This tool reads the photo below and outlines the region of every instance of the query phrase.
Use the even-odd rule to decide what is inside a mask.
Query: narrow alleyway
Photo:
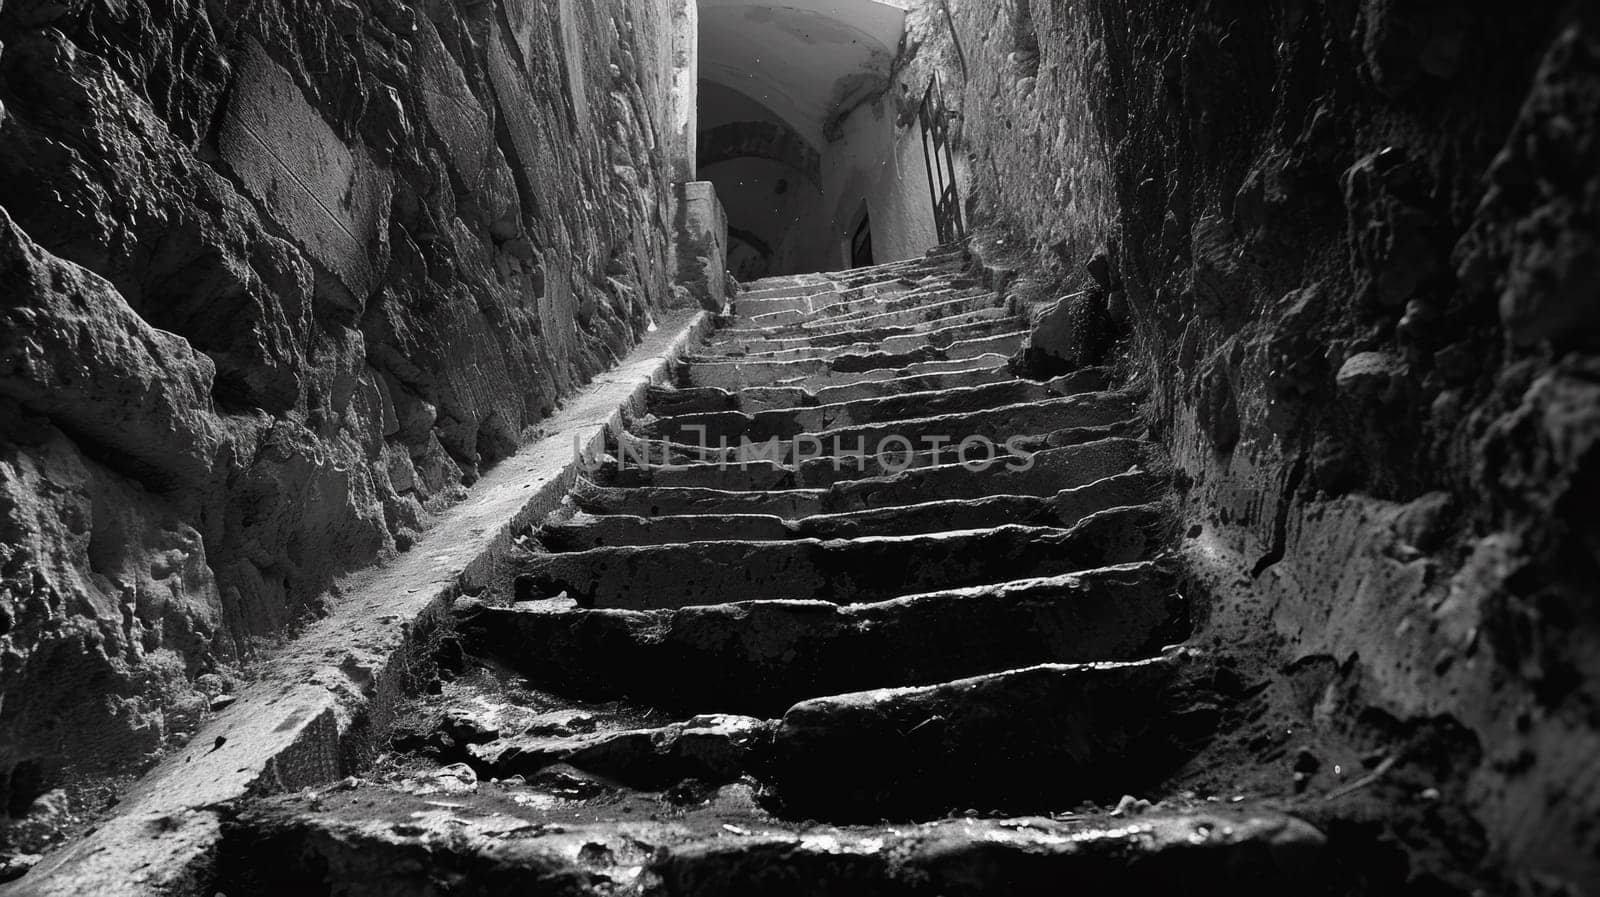
[[[227,836],[229,893],[425,894],[424,881],[471,880],[474,894],[523,893],[536,881],[557,894],[1052,894],[1064,883],[1131,893],[1252,893],[1320,885],[1321,833],[1293,817],[1210,797],[1142,814],[1118,795],[1148,791],[1203,741],[1216,718],[1204,654],[1182,647],[1189,615],[1163,551],[1169,537],[1162,462],[1136,417],[1136,397],[1093,367],[1040,383],[1015,377],[1008,362],[1026,336],[1004,298],[968,277],[960,249],[901,264],[756,282],[738,298],[737,314],[680,367],[678,388],[659,388],[557,514],[528,536],[514,595],[486,594],[457,601],[458,634],[440,649],[448,679],[398,727],[389,754],[363,782],[248,806]],[[750,457],[776,438],[784,456]],[[1001,446],[990,464],[979,446]]]
[[[1600,897],[1600,229],[1600,3],[1276,2],[1129,0],[257,0],[162,3],[0,2],[0,897],[214,897],[1199,895]]]

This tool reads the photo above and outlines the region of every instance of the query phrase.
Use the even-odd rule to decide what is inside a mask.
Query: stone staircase
[[[676,388],[658,388],[556,515],[528,535],[514,593],[458,600],[456,634],[439,652],[454,674],[397,726],[389,753],[359,782],[245,806],[230,825],[222,861],[226,893],[808,895],[1328,893],[1323,835],[1302,820],[1267,808],[1177,796],[1144,813],[1119,797],[1152,791],[1210,735],[1222,703],[1208,657],[1183,646],[1190,615],[1166,552],[1170,532],[1160,455],[1144,436],[1136,397],[1093,368],[1041,383],[1015,378],[1008,363],[1027,333],[1008,301],[966,275],[959,248],[917,260],[833,274],[771,279],[751,284],[722,328],[682,365]]]

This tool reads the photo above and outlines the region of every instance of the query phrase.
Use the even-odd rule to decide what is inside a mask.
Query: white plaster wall
[[[844,138],[828,146],[823,157],[823,183],[827,220],[817,222],[826,267],[847,267],[849,263],[849,240],[862,199],[866,201],[871,221],[875,258],[879,263],[916,257],[938,243],[919,124],[901,127],[896,123],[892,104],[882,99],[859,107],[844,123]]]
[[[672,66],[670,124],[669,131],[672,143],[671,168],[674,180],[681,183],[696,180],[696,170],[699,100],[699,0],[673,0],[671,34]]]
[[[860,103],[826,139],[823,126],[840,98],[866,85],[865,77],[881,78],[879,89],[888,88],[888,63],[903,28],[905,3],[889,5],[871,0],[793,0],[778,8],[749,0],[701,0],[701,105],[697,113],[701,131],[730,121],[763,120],[784,122],[809,139],[821,155],[821,190],[814,189],[802,174],[756,160],[733,160],[708,166],[698,176],[715,183],[732,225],[759,234],[773,249],[771,274],[847,268],[850,233],[863,200],[871,216],[875,261],[883,262],[916,257],[938,242],[919,124],[899,125],[892,96]],[[780,176],[790,181],[789,193],[777,197],[772,189]]]

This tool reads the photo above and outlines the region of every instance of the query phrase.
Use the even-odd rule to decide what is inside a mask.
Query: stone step
[[[753,360],[779,360],[787,358],[830,357],[845,354],[860,354],[873,351],[901,352],[927,345],[945,347],[959,340],[1017,330],[1021,321],[1003,309],[986,309],[936,319],[921,327],[885,327],[812,337],[749,340],[743,339],[720,340],[709,343],[699,351],[703,357],[743,358]]]
[[[813,392],[798,386],[750,387],[735,391],[716,387],[652,388],[647,395],[647,410],[658,416],[738,410],[746,413],[833,404],[905,394],[982,385],[1016,379],[1005,366],[1002,359],[1000,364],[980,366],[942,373],[889,377],[857,384],[825,387]],[[1090,368],[1056,379],[1064,396],[1104,388],[1107,381],[1105,369]]]
[[[1168,726],[1175,680],[1189,658],[1181,651],[1157,658],[1125,663],[1036,666],[929,686],[876,690],[811,699],[787,710],[774,734],[773,761],[766,782],[775,788],[787,815],[832,820],[908,818],[972,806],[1005,812],[1036,812],[1073,806],[1085,800],[1110,801],[1159,781],[1172,767],[1179,747]]]
[[[746,492],[762,479],[785,483],[796,478],[792,471],[762,462],[750,464],[750,475],[741,477],[738,465],[690,465],[691,470],[645,471],[633,469],[598,471],[590,476],[612,475],[613,483],[584,482],[574,494],[575,502],[586,511],[650,517],[669,515],[727,513],[766,513],[786,517],[832,514],[925,503],[928,499],[971,500],[994,495],[1046,496],[1129,471],[1144,463],[1148,453],[1142,440],[1118,437],[1042,450],[984,467],[956,464],[905,470],[891,476],[836,481],[823,488],[788,488]],[[673,480],[690,480],[695,476],[718,477],[739,488],[719,489],[671,484]],[[655,473],[662,473],[661,482],[650,482]]]
[[[1094,513],[1111,508],[1146,505],[1157,501],[1169,485],[1164,478],[1145,472],[1131,472],[1103,478],[1092,483],[1063,490],[1050,497],[1011,495],[998,495],[958,500],[945,500],[806,517],[793,522],[789,529],[791,537],[827,540],[877,536],[910,535],[1013,525],[1071,527]]]
[[[1016,379],[1002,358],[995,358],[986,363],[980,360],[966,362],[956,369],[933,372],[907,373],[905,375],[860,383],[823,387],[815,391],[816,404],[829,405],[922,392],[976,386]],[[1072,382],[1066,394],[1104,388],[1106,381],[1103,376],[1095,379],[1079,378]]]
[[[930,279],[941,281],[958,278],[962,261],[961,256],[949,255],[901,261],[842,272],[775,276],[745,284],[738,297],[759,299],[793,295],[795,291],[814,290],[818,287],[835,287],[845,289],[862,289],[905,281],[913,284]]]
[[[1009,368],[1011,353],[1001,352],[993,352],[977,355],[965,354],[961,357],[957,357],[934,361],[915,363],[896,373],[895,377],[901,377],[949,373],[983,367],[1002,367]]]
[[[516,565],[516,600],[527,601],[567,595],[585,608],[664,609],[742,600],[818,600],[842,604],[872,602],[928,590],[986,584],[1023,576],[1050,576],[1151,557],[1163,540],[1164,520],[1155,505],[1099,511],[1068,529],[1020,526],[908,536],[873,537],[851,540],[738,541],[614,547],[519,558]]]
[[[774,716],[801,699],[881,687],[920,685],[1035,664],[1137,659],[1185,636],[1185,611],[1171,573],[1151,563],[1095,569],[1080,573],[935,592],[845,607],[822,601],[757,601],[645,611],[606,609],[466,606],[457,618],[466,649],[509,664],[538,686],[587,700],[628,699],[672,712],[716,711]]]
[[[909,290],[903,293],[864,298],[822,308],[797,323],[780,325],[794,328],[802,334],[822,334],[848,332],[896,323],[911,324],[929,321],[959,311],[1006,306],[1004,298],[978,285],[951,286],[941,284]],[[761,319],[753,318],[749,323],[754,326],[771,326]]]
[[[934,308],[953,301],[972,300],[969,309],[999,302],[991,292],[975,286],[952,288],[941,282],[896,292],[864,295],[853,298],[834,292],[820,294],[814,297],[774,300],[738,308],[737,327],[762,331],[789,330],[804,333],[828,332],[857,325],[861,320],[890,312]],[[918,320],[914,313],[908,320]]]
[[[956,279],[957,271],[948,264],[935,263],[905,264],[867,271],[847,277],[825,275],[790,278],[752,284],[735,296],[736,306],[805,298],[832,292],[846,294],[851,298],[882,292],[895,292],[928,284],[941,285]]]
[[[1274,810],[1235,812],[1155,813],[1132,822],[1123,818],[1068,822],[1042,817],[1015,819],[969,819],[934,823],[911,830],[881,825],[862,832],[811,831],[799,837],[785,833],[703,841],[666,852],[649,868],[663,895],[709,897],[845,895],[863,897],[1058,897],[1063,893],[1152,897],[1273,897],[1289,893],[1324,893],[1326,837],[1310,823]]]
[[[218,858],[229,894],[289,895],[338,894],[347,897],[469,893],[493,897],[542,894],[576,897],[643,894],[659,897],[1047,897],[1070,893],[1148,897],[1274,897],[1285,894],[1337,895],[1369,892],[1341,886],[1343,878],[1360,879],[1359,855],[1342,856],[1341,845],[1301,818],[1261,807],[1156,808],[1135,818],[1091,814],[1068,817],[957,818],[925,823],[847,827],[783,822],[760,812],[748,785],[726,785],[698,804],[604,792],[588,799],[530,783],[480,783],[441,794],[407,784],[360,783],[257,800],[226,819]]]
[[[666,465],[639,466],[636,456],[620,457],[621,467],[606,466],[592,474],[607,485],[630,487],[644,486],[711,489],[729,491],[760,491],[798,489],[796,468],[782,463],[747,456],[728,461],[715,460]],[[694,447],[685,446],[686,450],[695,451]]]
[[[468,746],[468,762],[481,778],[508,778],[521,775],[530,778],[556,764],[564,764],[634,788],[660,791],[689,778],[711,783],[733,782],[764,760],[772,726],[766,720],[723,714],[701,714],[686,721],[656,728],[560,735],[520,733]]]
[[[848,449],[863,441],[869,453],[877,454],[877,447],[894,438],[908,440],[917,447],[938,439],[954,443],[976,436],[1001,445],[1014,436],[1045,434],[1066,428],[1106,426],[1130,417],[1137,407],[1133,398],[1127,393],[1096,392],[1032,400],[1008,405],[942,413],[939,404],[932,405],[933,415],[910,418],[893,418],[894,413],[915,411],[910,405],[891,401],[862,408],[882,414],[889,419],[880,422],[840,423],[801,435],[824,441],[823,453],[832,456],[841,454],[838,444]],[[973,404],[972,394],[953,393],[949,404]]]
[[[887,367],[875,370],[839,371],[827,360],[752,362],[720,360],[709,357],[692,357],[682,367],[680,377],[683,385],[690,387],[714,387],[734,391],[749,387],[785,385],[802,381],[813,387],[825,383],[832,385],[894,378],[895,370]]]
[[[698,443],[703,439],[711,446],[723,440],[736,445],[740,439],[764,441],[774,438],[789,439],[804,433],[816,433],[844,426],[872,424],[981,410],[1060,398],[1070,394],[1061,390],[1074,388],[1074,380],[1044,383],[1013,379],[967,387],[956,387],[884,397],[860,399],[842,403],[748,413],[732,410],[664,416],[630,425],[629,429],[641,437]]]
[[[1109,424],[1086,427],[1068,427],[1040,435],[1014,436],[990,449],[990,443],[944,444],[907,455],[896,452],[900,444],[891,445],[881,454],[853,454],[858,441],[840,439],[848,454],[811,457],[810,450],[802,458],[791,480],[796,488],[828,488],[848,482],[881,480],[895,476],[904,471],[968,465],[979,471],[991,471],[1002,465],[1021,467],[1040,452],[1092,443],[1112,438],[1136,438],[1144,435],[1146,427],[1144,420],[1130,418]],[[694,455],[699,449],[693,449],[682,457],[685,463],[694,463],[699,459],[717,459],[708,454]],[[804,440],[797,440],[802,447],[808,446]]]
[[[605,547],[658,545],[693,542],[744,541],[784,541],[796,536],[785,519],[774,515],[737,514],[710,514],[650,517],[627,515],[595,515],[580,511],[563,520],[547,523],[538,530],[539,543],[549,552],[573,552]]]
[[[701,541],[780,541],[792,539],[846,539],[867,536],[912,535],[1015,525],[1069,527],[1098,510],[1156,502],[1167,485],[1164,479],[1148,473],[1127,473],[1063,491],[1052,497],[999,495],[974,500],[942,501],[837,514],[820,514],[789,521],[775,515],[741,514],[707,514],[647,517],[623,514],[592,514],[580,511],[540,527],[537,537],[548,552],[571,552],[603,547],[657,545]]]
[[[792,465],[798,452],[801,457],[837,458],[852,454],[892,456],[974,440],[988,440],[999,456],[1007,455],[1002,446],[1012,437],[1045,435],[1059,430],[1110,426],[1133,417],[1135,403],[1127,393],[1100,392],[1060,396],[1050,386],[1023,381],[921,394],[922,403],[914,396],[748,415],[738,412],[687,415],[638,422],[629,429],[635,436],[718,450],[710,457],[721,457],[724,445],[744,449],[733,457],[777,459]],[[974,460],[984,454],[974,449]],[[899,417],[929,411],[917,417]]]
[[[823,319],[811,316],[769,327],[745,318],[730,318],[708,339],[712,344],[745,342],[763,340],[778,342],[810,341],[818,344],[886,331],[913,332],[934,327],[940,322],[966,315],[1000,316],[1008,313],[1007,303],[995,294],[977,291],[938,291],[923,293],[915,292],[876,296],[873,302],[845,312],[838,318]]]
[[[988,469],[977,469],[959,464],[907,470],[894,476],[836,483],[821,491],[820,507],[829,514],[923,503],[932,497],[944,500],[970,500],[992,495],[1046,496],[1123,473],[1145,463],[1149,452],[1145,443],[1135,439],[1115,438],[1036,452],[1020,462],[1001,464]]]
[[[813,286],[808,285],[739,294],[734,303],[735,313],[742,318],[751,318],[762,315],[780,313],[791,313],[802,316],[812,315],[820,308],[836,305],[847,301],[838,290],[838,285],[831,283]]]
[[[660,416],[669,416],[681,414],[698,414],[740,410],[742,406],[739,394],[725,389],[710,387],[689,388],[651,387],[646,392],[646,408],[648,412]],[[804,398],[809,395],[802,390],[799,394],[800,404],[804,404]]]
[[[679,372],[680,385],[687,388],[713,387],[733,391],[754,387],[777,387],[802,386],[820,395],[829,388],[936,374],[956,373],[987,369],[995,372],[994,379],[1006,379],[1014,376],[1005,371],[1010,361],[1010,354],[997,352],[970,356],[964,349],[961,356],[939,360],[921,360],[944,352],[928,351],[897,359],[886,356],[848,356],[830,363],[813,360],[782,362],[744,362],[702,357],[688,359]]]
[[[576,506],[590,514],[618,514],[643,517],[699,515],[736,515],[747,514],[794,518],[812,516],[823,512],[828,490],[787,490],[764,493],[693,488],[651,487],[607,487],[588,481],[579,481],[571,496]]]
[[[789,324],[765,327],[738,318],[728,327],[719,330],[710,340],[712,345],[759,341],[784,342],[804,341],[822,345],[829,340],[847,339],[856,335],[867,336],[879,331],[917,331],[937,327],[939,322],[965,315],[1003,316],[1007,314],[1004,302],[992,293],[974,292],[968,295],[945,293],[932,295],[904,294],[880,299],[875,305],[861,305],[862,314],[851,314],[841,320],[824,320],[808,316]]]

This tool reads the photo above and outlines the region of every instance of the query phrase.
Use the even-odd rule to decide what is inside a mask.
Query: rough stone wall
[[[1466,745],[1436,787],[1469,810],[1485,860],[1524,875],[1600,881],[1600,735],[1599,543],[1593,506],[1600,489],[1600,33],[1592,3],[1465,4],[1430,0],[1274,0],[949,0],[956,40],[935,3],[914,21],[915,67],[940,69],[954,87],[974,217],[990,231],[1060,261],[1054,271],[1032,277],[1071,297],[1042,315],[1038,352],[1062,364],[1121,351],[1152,390],[1151,421],[1172,449],[1186,492],[1190,562],[1212,598],[1213,629],[1251,640],[1271,632],[1284,670],[1326,664],[1317,714],[1328,729],[1431,727]]]
[[[41,792],[135,766],[190,729],[259,648],[336,598],[336,578],[410,546],[426,519],[527,438],[566,394],[629,349],[669,292],[667,127],[672,56],[667,0],[418,0],[159,0],[153,3],[7,0],[0,16],[0,618],[0,814],[23,816]]]

